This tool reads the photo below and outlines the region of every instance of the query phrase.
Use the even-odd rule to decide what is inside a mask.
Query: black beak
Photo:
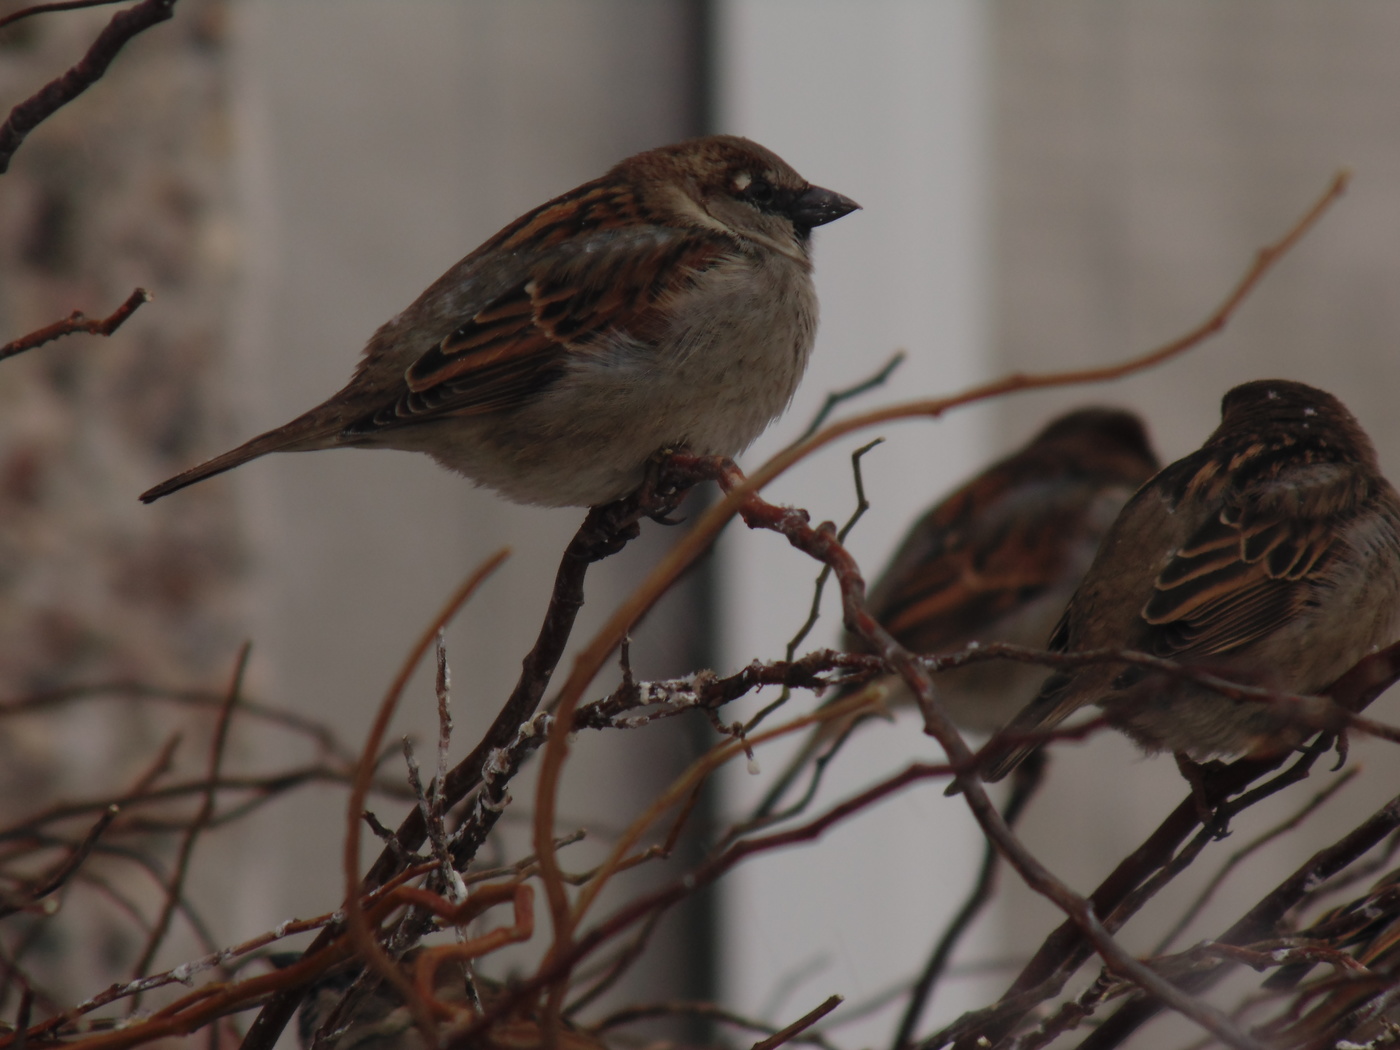
[[[816,186],[810,186],[793,201],[788,213],[795,226],[805,230],[829,223],[859,208],[859,204],[841,194]]]

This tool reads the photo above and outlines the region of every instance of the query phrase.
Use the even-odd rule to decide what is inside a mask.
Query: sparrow
[[[1054,419],[1018,451],[994,463],[925,512],[911,528],[867,596],[867,610],[902,646],[922,656],[957,651],[972,643],[1006,642],[1041,647],[1096,554],[1101,540],[1128,499],[1160,466],[1141,418],[1128,410],[1087,406]],[[1002,727],[1034,694],[1048,672],[1041,666],[997,659],[942,671],[935,676],[938,696],[950,718],[963,730],[988,734]],[[847,731],[850,719],[822,722],[773,789],[780,796],[815,752]],[[887,704],[913,704],[913,695],[897,675],[879,681],[888,689]],[[842,645],[848,651],[864,651],[864,643],[848,631]],[[850,686],[839,691],[836,700],[860,687]]]
[[[1317,694],[1376,646],[1394,640],[1400,620],[1400,498],[1379,471],[1375,450],[1359,423],[1337,398],[1313,387],[1287,380],[1260,380],[1233,388],[1222,399],[1220,425],[1199,450],[1165,468],[1139,490],[1115,521],[1050,640],[1051,650],[1070,652],[1105,648],[1143,651],[1240,684],[1291,694]],[[1268,757],[1294,749],[1315,731],[1267,700],[1230,699],[1198,683],[1140,666],[1096,664],[1054,673],[1035,697],[987,746],[983,779],[1000,780],[1038,745],[1025,737],[1049,730],[1089,703],[1148,752],[1171,751],[1194,762],[1222,756]]]
[[[773,152],[745,138],[720,134],[662,147],[623,160],[604,175],[542,205],[508,225],[437,279],[413,303],[374,332],[348,385],[298,418],[143,492],[145,503],[270,452],[358,447],[415,450],[516,502],[549,506],[594,505],[623,497],[640,486],[648,459],[661,448],[684,448],[697,455],[733,456],[747,447],[788,404],[808,362],[817,326],[818,306],[812,280],[811,231],[860,207],[840,194],[810,184]]]

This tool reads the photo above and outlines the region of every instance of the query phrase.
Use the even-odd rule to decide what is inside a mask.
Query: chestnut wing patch
[[[1337,535],[1326,520],[1269,518],[1247,523],[1227,510],[1204,525],[1178,550],[1159,575],[1141,615],[1149,626],[1150,650],[1164,656],[1223,654],[1240,648],[1276,630],[1299,612],[1308,599],[1311,582],[1329,563]]]
[[[639,233],[601,232],[560,247],[531,268],[525,278],[472,315],[440,343],[428,350],[405,371],[403,390],[393,402],[346,428],[351,434],[414,424],[445,416],[475,415],[508,410],[528,401],[561,375],[571,354],[586,353],[593,340],[609,333],[624,333],[644,341],[659,335],[665,325],[660,309],[668,297],[689,287],[701,273],[722,261],[734,249],[720,237],[699,237],[692,231],[652,228]]]
[[[1067,547],[1076,537],[1079,516],[1073,511],[1046,511],[1034,517],[1018,517],[996,529],[969,536],[953,534],[922,566],[900,573],[903,583],[874,615],[903,645],[924,653],[946,650],[991,628],[1000,619],[1062,582],[1068,556]]]

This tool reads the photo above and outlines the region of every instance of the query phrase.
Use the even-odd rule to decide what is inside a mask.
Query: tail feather
[[[981,771],[981,778],[986,782],[995,782],[1004,778],[1041,747],[1043,742],[1036,739],[1024,739],[1051,731],[1080,706],[1079,702],[1071,702],[1070,695],[1073,691],[1074,675],[1066,673],[1057,673],[1048,678],[1040,692],[1016,717],[994,736],[985,749],[985,753],[994,757]]]
[[[147,490],[140,495],[140,501],[147,504],[178,490],[231,469],[266,454],[279,451],[298,451],[326,447],[326,443],[306,425],[308,417],[302,417],[283,426],[258,436],[233,449],[185,471]]]

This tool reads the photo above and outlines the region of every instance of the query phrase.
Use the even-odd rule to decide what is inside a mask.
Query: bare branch
[[[110,337],[143,303],[152,301],[153,295],[138,287],[114,312],[104,319],[90,320],[81,311],[75,311],[68,318],[39,329],[0,347],[0,360],[12,357],[67,335],[80,332]]]
[[[55,2],[37,4],[0,18],[0,30],[23,19],[41,14],[99,6],[106,6],[121,2],[125,0],[55,0]]]
[[[816,1023],[841,1004],[844,1000],[840,995],[833,995],[801,1018],[770,1036],[754,1044],[751,1050],[775,1050]]]
[[[115,15],[94,42],[81,60],[60,77],[52,81],[34,95],[14,107],[5,123],[0,126],[0,175],[7,171],[11,157],[30,132],[60,108],[70,102],[103,76],[110,63],[129,40],[145,30],[172,17],[175,0],[142,0],[138,4]]]
[[[245,643],[239,652],[223,709],[220,713],[211,742],[208,769],[208,784],[200,808],[183,836],[163,907],[133,972],[133,977],[138,978],[147,971],[164,938],[177,905],[183,894],[183,886],[197,838],[213,816],[217,794],[214,786],[221,772],[232,716],[239,699],[251,649],[250,643]],[[132,1011],[139,1009],[139,995],[132,999]]]
[[[27,901],[11,904],[0,904],[0,919],[29,908],[61,887],[70,879],[90,854],[101,836],[121,812],[118,806],[110,805],[85,836],[53,871],[40,882],[29,889]]]
[[[874,375],[847,388],[827,394],[822,405],[808,426],[798,437],[795,444],[804,441],[818,431],[834,410],[846,401],[885,384],[893,373],[907,358],[906,350],[898,350],[890,358]]]

